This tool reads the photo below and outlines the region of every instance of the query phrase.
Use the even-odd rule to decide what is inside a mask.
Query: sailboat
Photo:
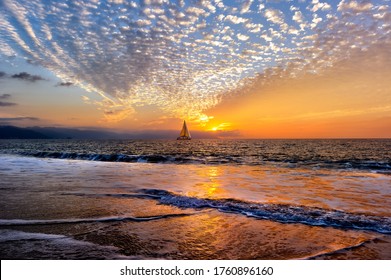
[[[180,136],[176,139],[179,140],[191,140],[191,136],[189,132],[185,121],[184,121],[182,129],[180,133]]]

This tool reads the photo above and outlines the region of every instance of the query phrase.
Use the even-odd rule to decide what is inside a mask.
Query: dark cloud
[[[19,104],[11,102],[6,102],[0,101],[0,107],[15,106]],[[0,100],[3,100],[8,99],[12,96],[9,94],[0,94]]]
[[[10,118],[4,117],[6,118],[0,118],[0,122],[18,121],[23,121],[27,120],[34,121],[38,121],[41,119],[34,117],[8,117]]]
[[[1,71],[0,72],[0,78],[2,78],[6,76],[6,73]]]
[[[4,102],[0,101],[0,107],[15,106],[18,104],[16,103],[8,102]]]
[[[20,72],[22,73],[12,75],[11,78],[19,79],[21,80],[25,80],[30,82],[34,82],[42,80],[44,80],[44,78],[38,75],[32,75],[26,72]]]
[[[11,97],[11,95],[9,94],[1,94],[0,97],[0,99],[7,99]]]
[[[39,65],[39,63],[37,63],[37,61],[31,59],[27,59],[26,61],[27,63],[35,66]]]
[[[73,85],[75,83],[69,82],[60,82],[55,86],[61,86],[68,87]]]

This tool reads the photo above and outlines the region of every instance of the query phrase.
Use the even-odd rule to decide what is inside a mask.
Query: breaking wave
[[[372,171],[388,174],[391,172],[391,163],[386,161],[381,162],[370,160],[353,159],[345,160],[314,160],[306,158],[297,159],[284,159],[271,157],[249,156],[241,156],[233,155],[231,156],[215,154],[206,156],[202,155],[177,155],[173,154],[169,155],[152,154],[146,155],[108,154],[90,153],[46,152],[21,152],[20,155],[42,158],[67,159],[74,160],[83,160],[109,162],[149,163],[191,164],[209,164],[207,165],[222,164],[251,165],[256,165],[275,164],[290,167],[328,168],[337,169],[354,169]]]
[[[286,205],[282,204],[270,204],[256,203],[233,199],[212,199],[183,196],[172,193],[164,190],[152,189],[147,189],[140,191],[150,198],[158,200],[162,204],[174,206],[181,208],[191,208],[195,209],[212,208],[224,212],[239,214],[258,219],[265,219],[285,223],[299,223],[314,226],[327,226],[348,229],[368,230],[387,234],[391,234],[391,217],[374,216],[363,214],[351,213],[335,210],[318,208],[314,207]]]

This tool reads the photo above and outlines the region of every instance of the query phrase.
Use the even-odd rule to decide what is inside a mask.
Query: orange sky
[[[218,105],[204,112],[209,118],[209,122],[201,122],[197,119],[187,119],[190,131],[209,131],[220,137],[237,138],[361,138],[375,137],[391,138],[391,57],[391,52],[385,45],[378,45],[365,52],[359,52],[332,67],[324,69],[316,74],[307,74],[294,78],[288,78],[283,75],[276,78],[268,78],[268,84],[255,83],[234,94],[224,97]],[[25,125],[84,127],[98,127],[122,131],[143,130],[180,130],[182,123],[182,117],[165,116],[165,112],[154,106],[137,108],[135,113],[117,122],[102,118],[102,112],[93,103],[93,93],[84,93],[92,97],[87,103],[80,100],[78,89],[55,89],[59,92],[49,98],[39,98],[41,88],[30,87],[30,92],[12,100],[22,104],[1,110],[3,115],[10,111],[19,115],[27,113],[40,119],[38,123],[27,121],[15,123]]]
[[[354,56],[316,75],[308,75],[298,78],[280,78],[273,81],[267,86],[256,86],[240,98],[232,98],[208,111],[208,115],[214,115],[211,126],[218,126],[219,122],[224,123],[231,123],[229,129],[237,129],[241,131],[242,137],[259,138],[286,138],[363,137],[391,137],[391,78],[391,53],[387,46],[378,46],[364,53],[358,53]]]

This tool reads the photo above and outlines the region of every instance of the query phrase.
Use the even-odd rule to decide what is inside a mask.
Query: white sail
[[[184,121],[182,129],[180,133],[180,136],[176,139],[179,140],[190,140],[191,138],[191,136],[189,132],[185,121]]]

